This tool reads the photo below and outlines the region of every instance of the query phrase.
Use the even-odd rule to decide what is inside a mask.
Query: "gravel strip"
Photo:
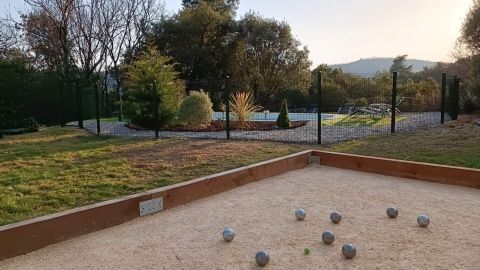
[[[242,140],[259,140],[302,143],[317,143],[317,121],[311,121],[306,125],[295,129],[285,130],[253,131],[231,131],[231,138]],[[363,138],[374,135],[386,135],[390,134],[390,126],[372,127],[346,127],[322,125],[322,143],[331,143],[343,141]],[[396,132],[412,132],[421,129],[434,127],[440,125],[440,112],[425,112],[423,113],[404,113],[407,119],[397,122]],[[126,127],[124,122],[101,122],[101,135],[121,137],[132,137],[153,138],[155,135],[154,131],[137,131]],[[226,132],[191,132],[159,131],[159,137],[164,138],[182,138],[205,139],[224,139],[226,136]],[[95,120],[88,120],[84,122],[84,128],[90,132],[96,133],[96,124]],[[71,122],[70,125],[76,125],[76,122]]]

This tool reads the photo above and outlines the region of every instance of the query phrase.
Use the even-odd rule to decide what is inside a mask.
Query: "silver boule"
[[[268,252],[264,250],[261,250],[256,253],[255,258],[257,264],[262,267],[267,265],[270,259],[269,253]]]
[[[328,230],[327,230],[322,233],[322,240],[325,244],[329,245],[333,243],[335,240],[335,236],[333,232]]]
[[[333,223],[337,224],[342,220],[342,216],[341,213],[337,212],[338,211],[334,211],[330,214],[330,218]]]
[[[398,215],[398,209],[394,207],[389,207],[386,212],[388,217],[392,218],[396,218]]]
[[[347,259],[351,259],[355,257],[356,255],[356,246],[352,244],[346,244],[342,246],[342,252],[343,256]]]
[[[422,227],[426,227],[430,224],[430,220],[428,216],[426,215],[419,215],[417,218],[417,223]]]
[[[235,231],[231,228],[225,228],[223,231],[222,235],[224,240],[227,242],[231,242],[235,237]]]
[[[300,208],[295,211],[295,215],[298,220],[304,220],[306,216],[306,211],[304,209]]]

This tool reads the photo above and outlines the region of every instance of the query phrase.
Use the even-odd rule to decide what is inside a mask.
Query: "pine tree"
[[[282,105],[279,115],[276,121],[277,127],[282,129],[286,129],[291,127],[291,123],[289,118],[288,115],[288,108],[287,101],[288,100],[284,99]]]

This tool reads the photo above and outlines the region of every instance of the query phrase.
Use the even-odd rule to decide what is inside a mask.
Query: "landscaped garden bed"
[[[225,131],[226,127],[226,121],[222,120],[213,120],[209,124],[196,127],[191,127],[182,125],[178,125],[160,128],[161,131],[168,131],[191,132],[214,132]],[[263,130],[274,130],[278,129],[276,122],[272,121],[254,121],[246,122],[230,121],[230,130],[250,131]],[[291,121],[291,125],[290,129],[292,129],[304,126],[309,122],[307,121],[299,121]],[[141,131],[150,130],[133,124],[129,123],[124,125],[134,130]]]

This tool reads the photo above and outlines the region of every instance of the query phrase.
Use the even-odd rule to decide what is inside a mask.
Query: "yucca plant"
[[[230,110],[236,117],[240,128],[244,128],[249,126],[250,115],[256,111],[263,109],[261,108],[263,107],[255,105],[254,98],[250,92],[236,92],[230,94],[230,98],[229,102]]]

